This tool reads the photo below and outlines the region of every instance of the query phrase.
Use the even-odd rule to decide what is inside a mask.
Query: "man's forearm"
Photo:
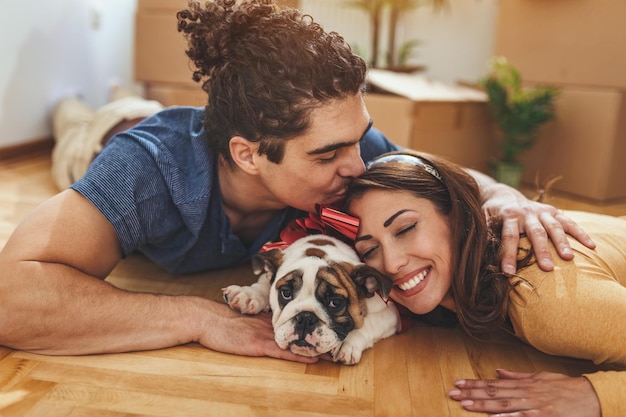
[[[490,207],[496,206],[507,203],[513,203],[517,204],[520,200],[526,200],[526,197],[516,189],[504,184],[498,182],[491,177],[485,174],[475,170],[466,168],[466,172],[472,176],[476,181],[478,185],[482,202],[484,203],[489,202]]]
[[[196,297],[186,297],[126,292],[98,279],[84,274],[65,265],[23,261],[16,264],[0,264],[3,276],[0,280],[0,344],[22,350],[46,354],[84,354],[156,349],[195,341],[200,333],[197,329],[199,312],[209,314],[216,303]],[[4,275],[10,271],[11,276]]]
[[[467,168],[464,170],[475,179],[478,185],[482,195],[485,189],[490,187],[497,183],[493,178],[479,171]]]

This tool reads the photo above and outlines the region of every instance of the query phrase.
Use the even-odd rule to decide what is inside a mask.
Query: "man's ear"
[[[258,168],[255,156],[258,150],[259,143],[250,141],[243,137],[239,136],[233,136],[229,142],[229,149],[232,160],[237,166],[245,172],[254,175],[258,172]]]

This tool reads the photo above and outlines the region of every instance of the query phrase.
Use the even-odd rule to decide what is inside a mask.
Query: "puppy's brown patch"
[[[305,252],[305,256],[310,257],[316,257],[322,259],[326,258],[327,253],[323,250],[319,248],[308,248]]]
[[[318,298],[321,296],[328,286],[332,287],[333,292],[342,296],[349,300],[346,313],[353,319],[355,328],[360,328],[363,324],[365,312],[362,302],[359,298],[357,289],[350,276],[350,271],[347,269],[345,264],[332,264],[330,267],[321,268],[318,272],[317,277],[322,281],[316,290]],[[335,318],[339,321],[342,321],[341,318]],[[347,315],[344,319],[348,319]]]
[[[319,239],[313,239],[309,242],[317,246],[335,246],[335,243],[332,241],[327,239],[321,238],[317,238]]]
[[[288,273],[276,281],[275,287],[280,290],[284,287],[292,292],[294,299],[301,289],[303,285],[303,272],[300,270],[295,270]],[[283,300],[280,296],[278,301],[282,309],[290,301]]]

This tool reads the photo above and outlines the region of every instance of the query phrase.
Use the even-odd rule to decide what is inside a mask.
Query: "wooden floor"
[[[352,367],[323,362],[309,366],[275,359],[238,357],[214,352],[192,344],[158,351],[76,357],[40,356],[0,347],[0,416],[90,417],[155,416],[175,417],[226,416],[353,416],[434,417],[479,415],[464,412],[456,402],[449,401],[446,394],[457,378],[494,377],[496,366],[525,371],[548,370],[575,375],[595,369],[589,362],[547,356],[509,337],[486,343],[473,341],[456,329],[434,328],[417,322],[409,331],[380,342],[372,349],[366,351],[360,364]],[[187,276],[173,276],[161,271],[140,256],[133,256],[120,264],[109,279],[111,283],[132,291],[148,291],[173,294],[193,294],[220,301],[221,289],[226,283],[252,282],[248,267]],[[0,162],[0,247],[4,243],[16,225],[32,208],[55,192],[49,173],[49,157],[41,156],[10,162]],[[609,214],[626,214],[626,203],[598,206],[556,197],[551,202],[560,207],[600,211]]]

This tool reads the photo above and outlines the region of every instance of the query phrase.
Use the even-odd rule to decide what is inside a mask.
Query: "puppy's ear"
[[[360,292],[361,292],[368,298],[374,295],[377,290],[379,291],[383,299],[387,300],[392,287],[392,280],[377,270],[364,264],[361,264],[356,266],[352,272],[351,276]]]
[[[283,259],[283,252],[279,249],[273,249],[268,251],[256,254],[252,259],[252,265],[253,273],[258,276],[267,275],[269,282],[272,282],[275,276],[276,271],[282,263]]]

